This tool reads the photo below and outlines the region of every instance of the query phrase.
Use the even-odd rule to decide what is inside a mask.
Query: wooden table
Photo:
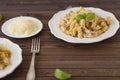
[[[35,17],[39,19],[43,22],[44,26],[43,30],[37,35],[33,37],[24,39],[16,39],[5,36],[0,30],[0,37],[4,37],[7,38],[20,45],[20,46],[23,50],[23,61],[21,65],[11,74],[0,80],[25,80],[28,69],[30,63],[31,57],[30,51],[31,41],[32,38],[39,37],[41,38],[41,52],[36,57],[36,64],[35,62],[36,68],[36,80],[56,80],[54,76],[54,72],[56,68],[59,68],[67,72],[72,74],[72,78],[69,80],[120,80],[120,29],[115,36],[111,38],[98,43],[92,44],[73,44],[65,42],[56,38],[51,34],[48,26],[48,22],[51,17],[57,12],[61,10],[66,9],[69,5],[74,6],[80,6],[89,7],[89,6],[101,8],[105,10],[109,11],[115,14],[118,20],[120,20],[120,0],[22,0],[0,0],[0,13],[2,13],[4,17],[4,18],[1,23],[0,21],[0,25],[1,27],[2,23],[11,18],[18,16],[24,15],[31,16]]]

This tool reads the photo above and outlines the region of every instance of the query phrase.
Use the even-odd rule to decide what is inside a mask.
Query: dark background
[[[96,7],[101,8],[107,11],[114,13],[118,20],[120,20],[120,0],[0,0],[0,13],[2,13],[4,17],[4,19],[0,22],[0,26],[7,20],[14,17],[24,15],[31,16],[35,17],[39,19],[43,22],[44,26],[43,30],[38,35],[34,36],[35,37],[40,37],[41,39],[41,50],[40,54],[36,55],[36,64],[35,62],[36,68],[36,80],[56,80],[54,77],[54,72],[56,68],[59,68],[67,72],[72,74],[72,78],[69,80],[120,80],[120,29],[115,36],[111,38],[98,43],[90,44],[73,44],[65,42],[56,38],[51,34],[48,26],[48,22],[53,15],[54,14],[59,11],[65,9],[69,6],[73,6],[73,7],[77,6],[90,7]],[[16,39],[5,36],[0,30],[0,37],[4,37],[7,38],[20,45],[23,50],[23,61],[21,65],[11,74],[0,80],[25,80],[31,58],[30,49],[32,36],[31,38],[21,39]]]

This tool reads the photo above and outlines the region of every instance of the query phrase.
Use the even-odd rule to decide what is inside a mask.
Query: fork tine
[[[39,38],[36,38],[36,52],[38,52],[39,46]]]
[[[34,49],[32,50],[36,51],[37,45],[36,46],[37,42],[37,39],[35,37],[34,42]]]
[[[32,52],[36,50],[36,38],[34,38],[32,39],[32,43],[31,52]]]
[[[38,38],[38,40],[37,44],[38,42],[37,46],[37,50],[39,53],[40,47],[40,38]]]
[[[38,38],[36,38],[36,51],[39,52],[37,51],[38,45]]]
[[[34,40],[32,38],[31,49],[31,53],[33,49],[34,44],[33,46]]]
[[[34,42],[33,45],[34,43],[33,47],[33,51],[37,50],[36,49],[36,38],[32,40],[34,40]]]

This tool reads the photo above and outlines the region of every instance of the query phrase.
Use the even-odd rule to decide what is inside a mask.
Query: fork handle
[[[35,80],[35,64],[34,66],[35,60],[35,54],[37,53],[33,53],[32,56],[31,64],[30,65],[27,75],[26,80]]]

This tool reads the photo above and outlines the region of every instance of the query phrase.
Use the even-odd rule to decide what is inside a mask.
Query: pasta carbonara
[[[90,10],[86,10],[85,8],[81,7],[80,6],[79,10],[78,10],[75,12],[72,11],[65,16],[65,17],[60,20],[59,25],[60,29],[66,34],[74,37],[83,38],[93,38],[98,36],[102,34],[107,31],[112,21],[110,17],[108,17],[105,19],[100,16],[95,14],[95,13]]]
[[[2,70],[10,64],[10,60],[11,52],[2,45],[0,43],[0,70]]]

